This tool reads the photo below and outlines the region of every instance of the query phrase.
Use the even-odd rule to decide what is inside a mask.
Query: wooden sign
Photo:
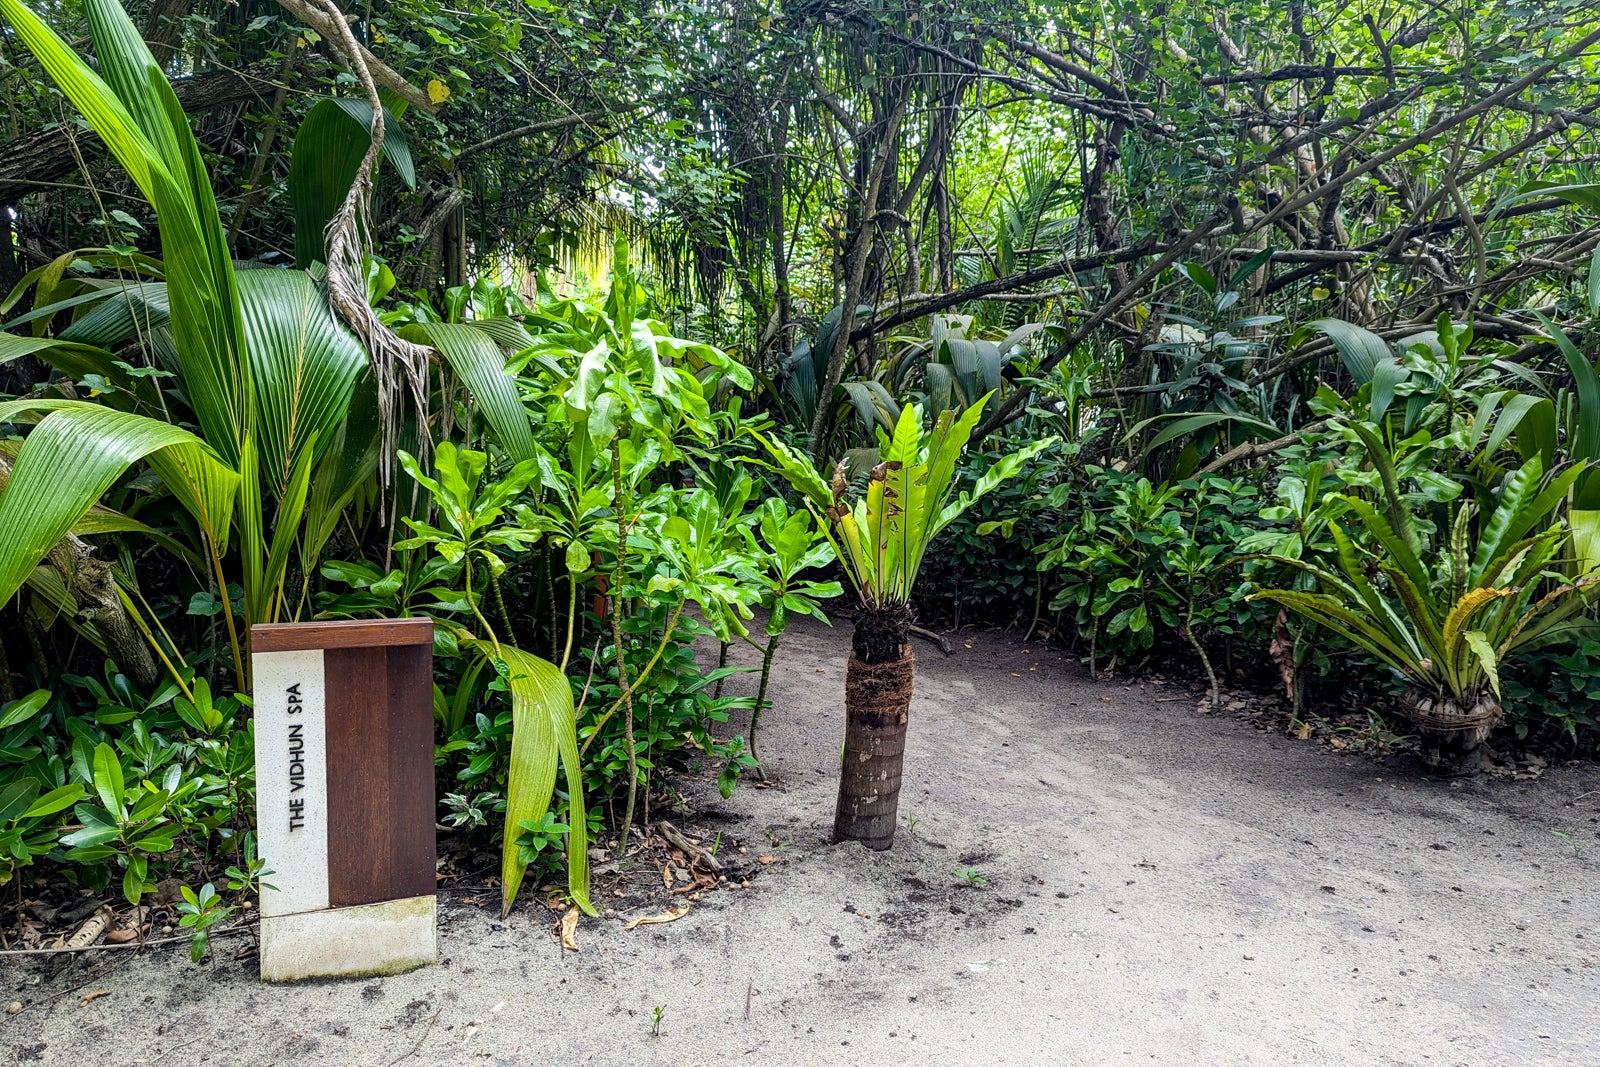
[[[256,625],[251,632],[255,724],[258,852],[268,870],[261,895],[260,965],[263,981],[398,973],[436,961],[435,834],[431,619]]]

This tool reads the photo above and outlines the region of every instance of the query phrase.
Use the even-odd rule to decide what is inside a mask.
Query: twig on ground
[[[32,955],[52,955],[96,951],[111,951],[143,948],[191,941],[191,935],[185,935],[121,943],[5,950],[0,952],[0,957]],[[251,921],[208,933],[211,939],[231,934],[255,929],[256,924]]]
[[[684,835],[671,823],[664,820],[657,820],[655,826],[656,832],[670,844],[682,851],[693,861],[698,862],[713,873],[720,873],[724,868],[722,863],[704,847],[693,842]]]
[[[154,1063],[174,1051],[189,1047],[206,1039],[206,1035],[184,1043],[164,1050],[150,1059],[136,1062],[147,1063]]]
[[[939,634],[919,626],[913,625],[908,628],[910,633],[937,645],[945,656],[949,656],[953,654],[950,646],[945,638]]]
[[[443,1010],[442,1004],[429,1019],[422,1034],[411,1050],[391,1061],[386,1067],[393,1067],[405,1060],[417,1055]]]

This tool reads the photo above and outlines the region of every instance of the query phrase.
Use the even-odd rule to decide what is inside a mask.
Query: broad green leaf
[[[319,99],[304,115],[292,149],[287,184],[295,219],[295,266],[302,269],[325,260],[326,229],[344,202],[360,164],[371,143],[372,108],[368,100],[356,96]],[[416,172],[406,133],[397,118],[385,108],[382,153],[408,188],[416,188]]]
[[[194,441],[168,447],[146,458],[178,501],[196,520],[201,532],[210,541],[219,559],[227,553],[233,522],[234,507],[240,485],[240,475],[224,464],[203,443]]]
[[[1383,339],[1361,327],[1338,318],[1323,318],[1311,321],[1307,326],[1324,334],[1334,346],[1358,386],[1371,381],[1376,367],[1381,361],[1393,359],[1393,351]]]
[[[35,818],[48,816],[57,813],[78,802],[85,794],[83,786],[77,783],[72,783],[54,789],[40,797],[24,813],[24,818]]]
[[[24,777],[12,781],[0,789],[0,827],[4,827],[16,819],[22,817],[29,811],[39,792],[39,783],[30,777]]]
[[[1500,695],[1501,689],[1498,668],[1498,657],[1483,631],[1472,630],[1465,633],[1465,640],[1472,653],[1476,656],[1496,695]]]
[[[1205,412],[1185,415],[1159,416],[1141,422],[1133,427],[1126,436],[1125,440],[1132,440],[1147,427],[1160,422],[1166,425],[1144,447],[1145,455],[1166,443],[1204,428],[1221,424],[1236,426],[1246,431],[1252,438],[1273,438],[1279,436],[1280,429],[1258,419],[1238,413],[1222,412]]]
[[[253,599],[247,588],[247,601],[250,605],[249,622],[274,622],[280,619],[280,606],[284,599],[284,585],[289,556],[300,530],[313,462],[314,434],[291,473],[289,484],[280,502],[270,545],[267,552],[264,570],[259,573]]]
[[[24,441],[0,500],[0,603],[12,597],[44,556],[133,462],[166,447],[201,444],[190,432],[165,423],[86,402],[62,400],[0,402],[0,422],[11,421],[26,413],[44,412],[44,417]]]
[[[274,498],[282,497],[303,450],[315,439],[325,449],[347,417],[357,380],[367,370],[367,354],[353,334],[333,318],[324,289],[303,270],[251,270],[239,275],[239,288],[252,375],[255,384],[256,444],[264,491]]]
[[[470,325],[443,323],[417,323],[403,331],[408,338],[433,346],[442,354],[471,393],[476,406],[490,423],[503,446],[519,462],[537,458],[537,452],[527,411],[523,407],[514,381],[507,371],[505,356],[488,334]]]
[[[1572,536],[1574,556],[1579,565],[1579,577],[1588,576],[1600,567],[1600,510],[1574,508],[1568,511],[1568,521]]]
[[[502,909],[509,914],[525,873],[518,840],[523,821],[538,822],[549,809],[559,761],[565,779],[572,816],[568,836],[568,887],[573,900],[589,915],[597,914],[588,897],[588,840],[571,687],[565,675],[554,665],[514,647],[473,640],[463,643],[487,659],[499,658],[507,667],[504,677],[512,698],[513,728],[502,850]]]
[[[6,729],[32,718],[40,712],[51,697],[51,690],[38,689],[12,702],[0,716],[0,730]]]
[[[123,807],[125,784],[120,760],[115,750],[108,744],[102,742],[95,747],[93,761],[93,782],[96,792],[105,808],[115,816]]]

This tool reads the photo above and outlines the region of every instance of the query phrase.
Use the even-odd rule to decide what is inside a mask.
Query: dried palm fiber
[[[1481,732],[1486,736],[1488,730],[1498,723],[1504,715],[1502,705],[1487,692],[1480,693],[1468,704],[1447,696],[1437,695],[1412,687],[1401,697],[1401,707],[1408,718],[1418,727],[1438,733],[1467,732]]]
[[[876,664],[861,662],[853,652],[848,660],[846,679],[846,739],[834,833],[835,840],[860,840],[866,847],[881,851],[891,846],[895,829],[909,708],[914,682],[914,657],[909,645],[904,645],[899,660]]]
[[[1490,692],[1483,691],[1466,701],[1459,701],[1449,696],[1430,692],[1419,687],[1411,687],[1402,695],[1399,702],[1402,711],[1416,728],[1419,736],[1419,752],[1425,763],[1436,768],[1458,771],[1469,771],[1482,762],[1480,748],[1504,716],[1503,708]]]
[[[363,53],[342,12],[332,0],[312,0],[328,15],[339,38],[337,42],[364,90],[371,108],[370,143],[340,209],[327,226],[326,242],[327,284],[331,306],[367,348],[377,387],[380,428],[380,475],[385,488],[392,484],[395,459],[403,424],[404,392],[409,392],[415,413],[420,452],[431,453],[432,443],[428,425],[428,373],[432,349],[399,338],[381,322],[367,300],[365,259],[371,232],[370,207],[375,170],[382,150],[385,111]]]

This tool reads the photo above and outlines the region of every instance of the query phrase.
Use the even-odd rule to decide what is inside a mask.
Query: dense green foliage
[[[1077,649],[1095,674],[1177,663],[1208,683],[1280,685],[1301,717],[1332,691],[1395,720],[1403,691],[1505,707],[1505,741],[1582,754],[1599,747],[1600,356],[1600,21],[1591,4],[1348,5],[948,2],[455,4],[394,0],[354,12],[349,33],[304,0],[97,0],[45,7],[0,0],[0,64],[9,124],[0,197],[0,875],[33,886],[54,875],[137,902],[168,876],[190,884],[181,909],[197,940],[262,876],[250,835],[249,624],[423,613],[438,619],[435,704],[442,821],[500,854],[505,907],[531,867],[587,908],[587,845],[625,848],[681,770],[715,776],[725,792],[763,769],[756,739],[777,645],[795,614],[817,617],[847,585],[865,610],[915,608],[926,625],[1009,625]],[[762,658],[749,685],[725,662],[740,641]]]

